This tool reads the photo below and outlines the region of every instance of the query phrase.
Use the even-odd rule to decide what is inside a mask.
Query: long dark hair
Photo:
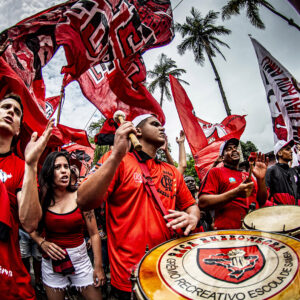
[[[69,159],[67,154],[63,152],[58,152],[56,151],[51,153],[46,157],[39,175],[39,198],[41,203],[43,214],[43,218],[48,207],[55,204],[54,191],[55,188],[54,183],[54,176],[55,162],[58,157],[65,157],[70,167]],[[66,190],[73,193],[77,188],[71,185],[71,176],[70,179],[69,184]]]

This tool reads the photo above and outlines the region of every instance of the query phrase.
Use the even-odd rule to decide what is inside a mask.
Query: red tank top
[[[45,237],[47,241],[52,242],[56,244],[62,248],[74,248],[79,246],[83,243],[84,239],[84,233],[85,223],[81,212],[78,207],[72,211],[68,213],[60,214],[47,210],[45,217]]]

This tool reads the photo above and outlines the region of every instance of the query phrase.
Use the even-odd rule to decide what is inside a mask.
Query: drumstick
[[[121,124],[125,121],[125,113],[123,111],[119,110],[115,112],[113,116],[114,121]],[[130,139],[132,144],[133,144],[135,150],[139,151],[142,150],[142,146],[136,136],[132,133],[130,133],[129,136]]]

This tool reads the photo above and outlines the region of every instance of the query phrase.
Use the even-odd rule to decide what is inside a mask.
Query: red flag
[[[30,128],[38,132],[39,135],[41,135],[46,127],[48,120],[36,104],[31,95],[29,91],[21,79],[11,68],[7,62],[0,56],[0,86],[4,88],[2,91],[1,96],[3,96],[8,93],[12,92],[19,95],[21,97],[24,110],[23,122]]]
[[[71,154],[70,161],[71,164],[74,163],[80,167],[80,176],[85,176],[86,174],[89,170],[93,161],[94,157],[94,153],[95,149],[93,145],[89,147],[83,146],[84,145],[79,145],[75,143],[72,143],[68,145],[65,145],[61,148],[67,151]]]
[[[69,144],[67,143],[73,142],[84,146],[91,147],[91,145],[89,142],[87,134],[85,130],[77,129],[72,128],[61,124],[58,124],[57,127],[60,131],[62,134],[64,144]]]
[[[58,44],[64,45],[66,55],[69,65],[62,70],[68,74],[65,81],[65,85],[73,79],[77,79],[85,96],[99,109],[106,118],[112,118],[115,111],[119,109],[124,111],[128,120],[132,120],[135,116],[146,113],[153,113],[157,115],[159,120],[164,123],[165,119],[162,109],[143,84],[146,78],[146,70],[141,55],[145,51],[154,47],[162,46],[171,41],[173,37],[172,16],[170,1],[142,1],[136,0],[116,2],[108,1],[91,0],[88,5],[82,2],[75,3],[65,14],[67,20],[57,26],[56,35]]]
[[[113,61],[115,63],[103,64],[93,67],[81,76],[78,80],[83,93],[87,99],[95,105],[107,119],[113,118],[114,111],[121,110],[125,113],[127,120],[132,120],[137,116],[142,114],[151,113],[156,115],[163,125],[165,122],[165,116],[159,104],[142,83],[146,77],[146,71],[140,56],[138,58],[141,63],[133,62],[131,67],[128,74],[124,74],[120,69],[118,64],[118,60]],[[142,77],[141,81],[134,84],[129,80],[133,74],[135,78]],[[131,75],[130,70],[133,71]]]
[[[200,125],[207,139],[208,144],[209,144],[217,140],[218,140],[224,136],[236,131],[246,126],[245,116],[235,115],[230,115],[225,118],[221,123],[217,123],[213,124],[205,121],[199,118],[197,118]]]
[[[40,109],[22,80],[2,57],[0,57],[0,82],[1,90],[0,97],[2,98],[5,94],[12,93],[19,95],[22,101],[23,107],[23,121],[21,131],[19,135],[19,139],[16,147],[16,151],[19,156],[24,159],[24,150],[26,146],[30,139],[32,133],[36,131],[40,137],[47,125],[48,120]],[[57,128],[54,128],[46,149],[45,152],[46,153],[52,150],[51,149],[61,145],[63,145],[61,132],[59,132]],[[43,160],[41,158],[40,162]]]
[[[239,139],[245,128],[246,123],[245,116],[233,115],[226,117],[221,124],[212,124],[197,118],[194,114],[194,109],[185,91],[178,81],[172,76],[170,76],[171,87],[174,100],[182,126],[184,130],[193,156],[195,161],[195,168],[200,180],[204,178],[207,172],[211,167],[216,159],[218,158],[221,144],[226,140],[233,138]]]
[[[23,81],[25,85],[28,89],[33,99],[38,105],[41,110],[46,114],[45,86],[42,76],[42,67],[46,65],[53,56],[58,48],[55,38],[55,31],[56,25],[63,15],[64,10],[75,1],[69,1],[68,4],[64,3],[51,8],[23,20],[16,25],[2,32],[0,36],[0,45],[2,46],[8,43],[8,46],[2,56],[10,66],[19,76]]]
[[[164,124],[164,115],[159,105],[143,85],[146,77],[146,70],[141,55],[146,50],[163,45],[171,41],[173,37],[172,14],[170,1],[166,0],[158,2],[154,0],[143,1],[137,0],[120,1],[108,0],[92,0],[86,1],[70,0],[32,16],[5,31],[1,34],[0,47],[8,41],[12,42],[3,55],[5,59],[22,79],[43,112],[46,110],[45,89],[41,71],[42,67],[51,59],[60,45],[64,46],[68,65],[62,69],[66,75],[64,83],[65,85],[74,79],[78,79],[82,75],[79,82],[84,94],[101,110],[106,117],[112,117],[111,113],[116,109],[122,109],[127,115],[128,121],[138,114],[148,112],[157,114],[160,121]],[[109,70],[110,74],[100,85],[85,73],[91,66],[106,62],[113,62],[114,68]],[[141,108],[135,110],[131,105]],[[109,96],[104,98],[103,94]],[[98,87],[102,91],[97,91]]]
[[[46,118],[49,119],[52,117],[56,110],[59,104],[60,98],[60,96],[53,96],[55,97],[50,97],[46,99],[46,103],[45,112]]]
[[[194,110],[192,104],[189,99],[185,91],[177,79],[170,75],[170,80],[171,88],[174,100],[180,120],[188,142],[193,156],[194,156],[202,149],[208,145],[207,139],[199,123],[198,124],[198,119],[194,114]]]
[[[117,128],[117,125],[111,117],[110,119],[106,119],[98,134],[95,135],[94,140],[96,144],[101,145],[113,145],[114,141],[115,132]]]

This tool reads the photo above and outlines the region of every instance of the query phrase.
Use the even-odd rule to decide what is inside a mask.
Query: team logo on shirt
[[[5,180],[12,178],[12,174],[8,174],[1,169],[0,170],[0,180],[4,183],[7,181]]]
[[[167,175],[163,175],[161,181],[162,186],[164,187],[166,191],[170,191],[171,193],[172,189],[172,182],[173,182],[171,178],[169,178],[171,177]]]
[[[139,173],[135,172],[133,175],[133,178],[136,183],[142,183],[143,182],[142,175],[143,174]]]
[[[230,177],[229,180],[230,183],[235,183],[236,181],[236,179],[232,177]]]

